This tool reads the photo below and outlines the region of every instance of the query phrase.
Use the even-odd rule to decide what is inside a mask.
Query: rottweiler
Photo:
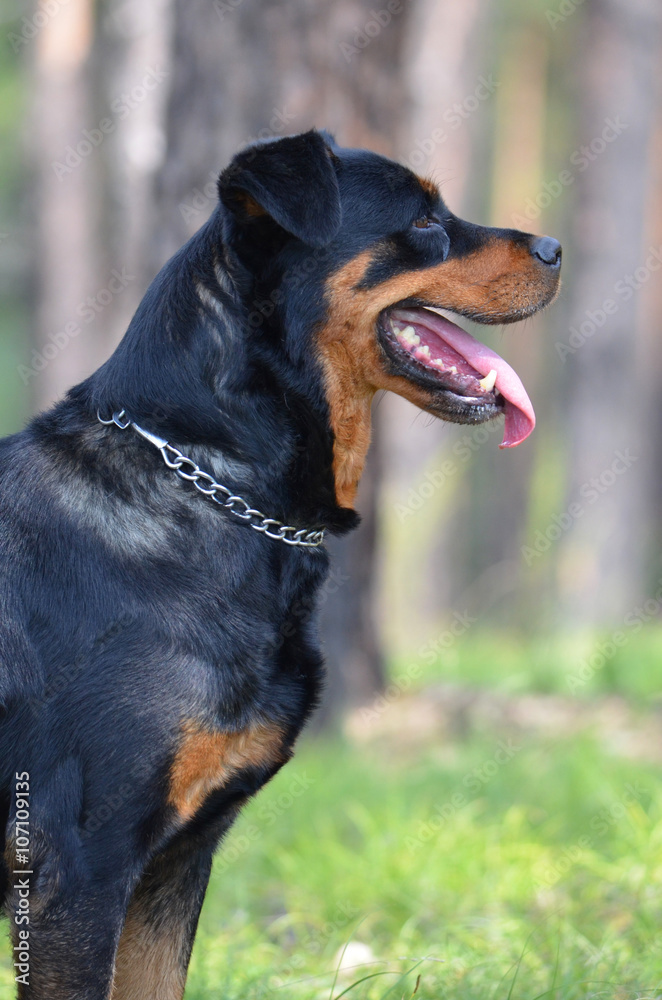
[[[446,207],[435,184],[374,152],[340,147],[327,132],[313,130],[242,149],[218,179],[219,201],[210,218],[155,277],[115,352],[100,369],[0,446],[0,809],[4,834],[2,897],[10,922],[18,995],[36,1000],[180,1000],[215,848],[245,802],[290,759],[298,734],[318,702],[323,675],[313,599],[328,571],[325,537],[354,529],[359,519],[353,505],[370,438],[371,401],[378,390],[391,390],[442,419],[471,425],[505,416],[502,447],[516,446],[534,429],[534,409],[510,365],[453,322],[458,314],[484,324],[506,324],[528,317],[552,300],[559,286],[561,247],[555,239],[463,222]]]

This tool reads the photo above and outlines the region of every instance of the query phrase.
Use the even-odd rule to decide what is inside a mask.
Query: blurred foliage
[[[598,696],[618,695],[636,704],[649,705],[662,700],[662,625],[657,623],[644,626],[639,624],[597,634],[588,630],[582,633],[566,634],[537,633],[529,637],[514,629],[478,628],[456,639],[448,637],[448,647],[434,651],[435,636],[419,648],[423,656],[398,659],[391,663],[390,678],[394,681],[409,676],[414,668],[418,684],[442,682],[490,689],[506,694],[532,692],[570,696],[586,699]],[[618,642],[613,641],[615,632],[619,633]]]

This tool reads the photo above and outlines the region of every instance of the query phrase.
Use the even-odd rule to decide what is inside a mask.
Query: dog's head
[[[317,371],[334,439],[334,471],[338,504],[351,507],[368,445],[370,401],[378,389],[390,389],[440,418],[461,423],[480,423],[505,413],[504,447],[516,446],[528,436],[535,424],[533,408],[517,375],[504,360],[449,319],[448,312],[487,324],[510,323],[528,317],[552,301],[560,284],[561,247],[556,240],[511,230],[477,226],[456,218],[446,207],[435,185],[404,167],[369,151],[339,148],[328,134],[313,131],[252,146],[240,152],[218,181],[221,199],[226,211],[226,241],[252,278],[248,321],[256,336],[277,338],[292,365]]]

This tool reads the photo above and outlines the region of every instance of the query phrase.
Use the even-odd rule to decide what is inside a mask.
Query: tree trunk
[[[35,234],[33,250],[36,311],[34,348],[22,379],[30,386],[35,407],[39,410],[53,403],[73,382],[92,372],[100,355],[98,327],[85,310],[87,296],[94,297],[99,288],[95,235],[98,225],[96,198],[97,156],[82,130],[93,126],[93,112],[88,61],[93,33],[91,0],[73,0],[49,19],[36,38],[31,54],[34,60],[34,96],[31,159],[35,166],[34,202]]]
[[[572,348],[564,357],[569,373],[568,436],[572,444],[569,501],[579,502],[582,513],[562,538],[559,575],[564,620],[575,625],[603,625],[620,619],[646,593],[650,566],[647,540],[655,536],[651,477],[657,445],[649,429],[652,400],[659,390],[652,383],[652,348],[638,337],[642,287],[658,277],[647,269],[646,208],[651,166],[650,141],[656,119],[662,9],[655,0],[592,0],[588,7],[580,92],[583,102],[582,144],[587,147],[587,164],[577,180],[574,242],[578,252],[570,273],[573,293],[570,332],[561,340]]]
[[[465,484],[469,463],[458,462],[452,448],[471,428],[460,428],[428,416],[398,397],[387,395],[381,403],[389,452],[382,506],[388,552],[384,562],[388,570],[381,589],[380,614],[388,648],[394,650],[396,660],[407,657],[444,626],[446,618],[474,576],[468,561],[472,553],[464,535],[468,497]],[[412,11],[404,60],[406,80],[413,108],[402,134],[398,157],[420,175],[435,180],[452,212],[468,218],[482,215],[486,223],[489,204],[475,193],[488,190],[485,139],[495,96],[491,91],[476,105],[475,91],[481,76],[487,80],[493,67],[489,42],[492,30],[492,0],[470,0],[461,4],[448,0],[422,0]],[[447,476],[443,471],[449,461],[457,471]],[[491,433],[483,453],[499,436]],[[459,105],[465,117],[456,114]]]
[[[154,194],[156,179],[166,167],[166,112],[172,74],[170,59],[173,12],[173,0],[152,0],[145,4],[135,4],[122,0],[105,0],[95,55],[98,71],[101,103],[113,116],[113,130],[104,146],[103,221],[103,265],[106,273],[121,269],[126,277],[125,285],[102,315],[109,350],[119,342],[155,271],[152,259],[153,234],[157,212]]]

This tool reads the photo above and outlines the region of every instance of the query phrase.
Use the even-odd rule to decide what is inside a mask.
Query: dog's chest
[[[209,730],[193,720],[183,724],[180,740],[169,771],[168,780],[168,801],[181,821],[185,822],[193,817],[211,794],[224,788],[238,774],[249,771],[267,777],[290,757],[282,728],[272,724],[255,724],[238,731]]]
[[[206,718],[193,714],[182,719],[168,773],[168,802],[182,823],[196,815],[210,797],[239,783],[256,790],[290,758],[296,735],[318,700],[321,685],[322,659],[317,644],[315,622],[317,601],[315,595],[327,568],[301,560],[298,574],[284,568],[276,580],[267,578],[274,590],[259,599],[271,604],[271,621],[268,628],[257,618],[244,620],[242,644],[222,657],[222,667],[213,667],[215,697]],[[245,724],[231,723],[232,717],[248,719]],[[249,650],[245,643],[247,634],[254,639]]]

